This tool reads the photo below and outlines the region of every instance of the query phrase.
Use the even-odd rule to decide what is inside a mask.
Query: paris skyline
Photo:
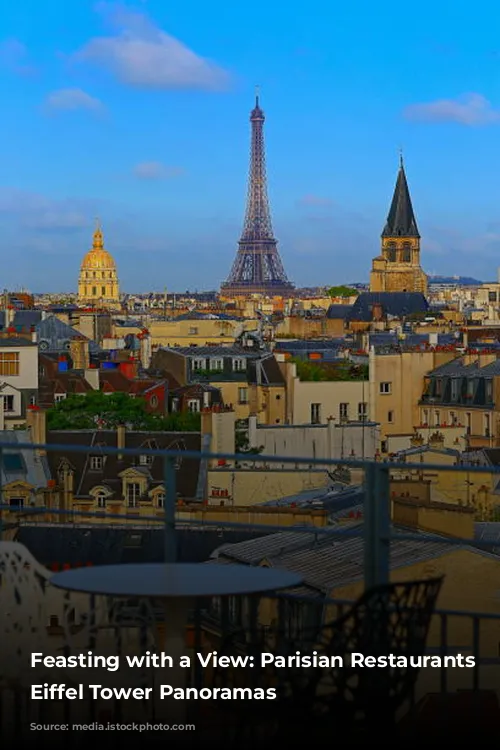
[[[132,6],[82,3],[64,19],[56,0],[48,0],[42,8],[30,0],[3,9],[0,48],[1,85],[5,108],[0,195],[0,249],[7,286],[25,285],[39,292],[41,277],[46,291],[75,289],[80,260],[90,245],[95,215],[101,216],[106,244],[116,259],[123,290],[217,288],[229,273],[243,225],[249,153],[249,115],[257,83],[266,117],[267,166],[273,226],[288,277],[299,286],[367,279],[390,203],[401,146],[422,239],[422,265],[428,273],[472,275],[484,279],[495,277],[500,247],[496,176],[498,172],[496,71],[500,63],[493,26],[484,22],[492,3],[479,2],[473,19],[465,17],[466,3],[455,3],[454,19],[425,1],[406,36],[381,45],[399,5],[392,1],[377,9],[333,11],[326,2],[285,13],[282,2],[269,9],[259,0],[249,9],[221,2],[216,13],[198,1],[185,10],[153,1]]]

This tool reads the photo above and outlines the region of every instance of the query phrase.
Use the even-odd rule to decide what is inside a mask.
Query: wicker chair
[[[330,737],[333,729],[346,728],[351,732],[358,728],[370,731],[382,725],[389,731],[394,726],[396,714],[411,694],[419,673],[419,668],[405,667],[370,668],[350,665],[350,656],[354,653],[375,657],[393,655],[407,657],[424,655],[431,620],[443,578],[378,586],[365,592],[344,615],[317,630],[302,633],[299,638],[291,640],[279,629],[270,633],[256,633],[251,639],[253,650],[271,652],[276,655],[291,656],[298,651],[304,656],[316,651],[318,655],[342,657],[344,666],[327,668],[268,668],[264,671],[252,669],[253,687],[275,685],[278,689],[278,700],[246,703],[238,709],[232,706],[233,720],[237,719],[238,727],[234,737],[239,746],[248,733],[255,735],[257,725],[266,725],[266,734],[272,721],[277,738],[284,741],[315,740]],[[218,670],[214,676],[214,685],[223,687],[230,682],[241,687],[245,678],[241,670],[230,676],[226,670]],[[241,633],[232,633],[219,650],[220,654],[241,649]]]

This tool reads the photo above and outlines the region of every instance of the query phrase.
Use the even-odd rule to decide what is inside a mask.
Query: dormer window
[[[148,455],[141,455],[139,461],[141,466],[151,466],[153,462],[154,458],[154,456]]]
[[[193,359],[192,364],[193,370],[204,370],[206,366],[206,361],[203,359],[195,358],[197,359]]]
[[[221,370],[223,369],[223,359],[219,358],[215,358],[217,359],[211,359],[210,362],[210,368],[212,371]]]
[[[160,508],[164,508],[165,504],[165,493],[166,492],[162,491],[157,494],[157,507]]]
[[[491,380],[486,380],[486,401],[490,403],[493,399],[493,384]]]
[[[246,360],[243,358],[236,358],[234,359],[233,360],[233,371],[237,372],[246,370]]]
[[[90,461],[90,469],[93,471],[98,471],[103,469],[104,465],[104,456],[91,456]]]

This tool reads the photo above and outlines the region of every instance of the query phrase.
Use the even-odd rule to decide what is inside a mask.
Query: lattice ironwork
[[[215,670],[213,681],[214,687],[276,687],[278,694],[278,701],[252,702],[252,711],[244,700],[231,708],[234,733],[242,749],[241,739],[258,725],[283,740],[311,740],[317,736],[330,736],[334,728],[347,724],[352,730],[359,719],[362,727],[370,729],[379,724],[390,727],[397,711],[410,696],[420,671],[414,667],[369,668],[350,665],[350,655],[356,653],[375,657],[394,656],[415,657],[424,655],[430,624],[442,582],[441,578],[380,586],[368,590],[345,614],[322,626],[302,629],[295,637],[287,622],[286,602],[280,601],[279,625],[262,630],[248,625],[225,636],[218,650],[219,655],[253,654],[257,668],[259,652],[268,652],[286,659],[297,654],[342,657],[343,666],[319,667],[290,666],[285,668],[270,665],[252,670],[253,685],[249,685],[248,670],[237,668]]]
[[[257,95],[255,106],[250,115],[251,129],[251,146],[249,180],[246,210],[243,230],[239,243],[238,252],[228,279],[221,287],[222,293],[237,294],[257,292],[276,294],[290,293],[294,287],[287,277],[278,250],[278,244],[273,232],[268,196],[265,157],[264,126],[265,116],[259,104],[259,99]]]

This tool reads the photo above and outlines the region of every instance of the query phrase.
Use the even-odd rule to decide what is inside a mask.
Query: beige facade
[[[100,307],[112,306],[116,307],[119,303],[119,285],[115,261],[111,255],[104,247],[103,235],[99,224],[93,236],[93,244],[91,249],[85,256],[82,262],[78,284],[78,301],[82,304]]]
[[[210,385],[220,389],[224,403],[232,406],[238,420],[246,420],[252,415],[256,415],[259,422],[263,424],[284,424],[286,417],[286,404],[287,396],[285,386],[278,385],[273,386],[235,381],[219,381],[214,377]]]
[[[237,337],[246,331],[255,331],[258,327],[258,321],[254,319],[236,320],[221,320],[208,318],[180,319],[146,319],[145,324],[150,334],[152,345],[156,347],[177,347],[215,345],[233,345]],[[114,326],[112,336],[118,338],[123,338],[129,333],[137,335],[142,329],[133,327]]]
[[[380,424],[382,453],[388,453],[387,439],[388,435],[411,435],[414,431],[414,427],[421,424],[420,402],[424,388],[424,378],[433,369],[455,358],[455,352],[415,351],[407,351],[391,354],[376,353],[372,347],[369,359],[369,411],[372,420]]]
[[[245,468],[228,468],[223,466],[208,471],[207,500],[209,504],[220,505],[254,506],[269,501],[275,500],[309,490],[326,487],[330,482],[327,472],[323,470],[301,470],[291,469],[287,470],[273,469],[271,463],[267,467],[249,462]]]
[[[368,420],[373,418],[369,406],[369,381],[301,381],[297,375],[297,368],[294,362],[286,361],[283,355],[276,355],[285,376],[287,387],[287,422],[294,425],[307,424],[326,424],[330,418],[337,424],[363,419]]]
[[[38,386],[38,350],[36,341],[31,342],[24,339],[0,339],[0,430],[11,429],[22,427],[26,422],[26,410],[30,404],[35,404]]]

